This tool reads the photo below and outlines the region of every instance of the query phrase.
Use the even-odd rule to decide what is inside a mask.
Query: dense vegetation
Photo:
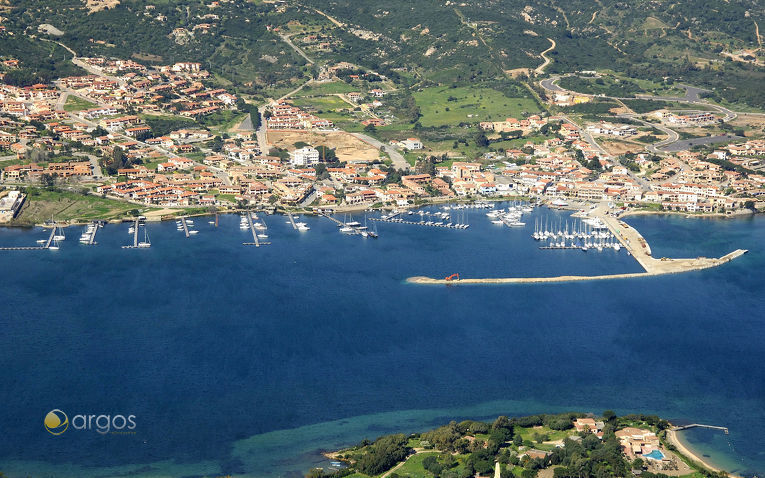
[[[572,424],[573,418],[583,418],[584,414],[570,413],[509,418],[502,415],[490,423],[471,420],[453,422],[428,432],[406,436],[401,434],[384,436],[373,442],[365,440],[358,446],[339,452],[338,456],[349,465],[345,468],[333,470],[313,469],[307,476],[311,478],[339,478],[345,476],[377,476],[387,472],[390,478],[409,476],[426,476],[436,478],[469,478],[477,475],[493,476],[498,462],[502,478],[531,478],[537,476],[539,470],[551,468],[553,478],[614,477],[632,476],[634,470],[646,478],[668,478],[667,475],[646,470],[642,459],[627,461],[615,432],[626,427],[646,428],[659,433],[669,427],[668,421],[652,415],[630,415],[619,417],[612,411],[606,411],[598,420],[603,422],[602,438],[588,431],[576,433]],[[716,478],[725,476],[700,469],[694,476]],[[556,446],[552,440],[559,440],[564,446]],[[526,452],[535,448],[534,458]],[[544,458],[540,450],[546,450]]]
[[[722,5],[712,0],[623,2],[616,0],[555,2],[503,0],[472,0],[456,4],[430,0],[415,3],[402,0],[387,0],[384,5],[370,0],[309,0],[297,5],[233,0],[211,10],[202,0],[178,2],[152,2],[145,0],[125,0],[115,8],[85,15],[83,1],[11,0],[10,27],[16,31],[37,34],[37,25],[50,22],[65,33],[58,39],[82,55],[99,55],[137,59],[148,64],[186,60],[203,62],[225,82],[231,82],[238,91],[267,96],[275,87],[284,89],[318,73],[319,67],[308,63],[279,37],[286,34],[319,62],[351,61],[404,85],[427,82],[443,84],[499,80],[511,69],[536,67],[542,62],[539,53],[551,46],[548,38],[556,41],[556,48],[547,55],[553,60],[547,74],[607,68],[637,79],[682,81],[711,88],[713,98],[730,103],[765,108],[765,92],[759,86],[765,79],[764,69],[728,59],[721,53],[757,47],[753,23],[765,24],[765,15],[758,0],[733,0]],[[60,51],[46,58],[44,42],[24,40],[31,44],[0,46],[2,55],[19,51],[32,73],[63,72]],[[628,97],[638,91],[636,83],[566,79],[567,82],[589,82],[591,90]],[[32,81],[29,72],[11,74],[11,81]],[[326,43],[321,49],[312,47],[317,37]],[[341,26],[332,23],[318,11],[332,16]],[[204,22],[206,30],[195,29]]]

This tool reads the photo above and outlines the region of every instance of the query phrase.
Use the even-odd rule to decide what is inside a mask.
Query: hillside
[[[25,34],[30,45],[21,49],[4,44],[0,54],[7,56],[17,52],[31,70],[72,73],[55,58],[61,54],[53,50],[53,65],[34,59],[51,46],[39,40],[53,35],[37,32],[40,24],[49,24],[64,33],[54,38],[75,50],[79,55],[130,58],[146,63],[199,60],[215,73],[220,82],[233,84],[240,92],[267,96],[286,90],[317,74],[321,65],[345,60],[370,68],[406,85],[426,80],[440,84],[502,78],[509,74],[528,73],[544,61],[540,54],[556,42],[547,57],[553,60],[544,73],[560,73],[607,68],[638,78],[660,80],[665,77],[713,88],[719,99],[735,104],[765,108],[765,92],[755,86],[765,81],[764,69],[753,62],[763,58],[756,27],[765,23],[762,5],[755,0],[731,0],[723,6],[711,0],[642,0],[631,2],[612,0],[554,2],[505,0],[473,0],[457,3],[441,0],[372,2],[368,0],[302,0],[298,2],[224,1],[170,1],[125,0],[110,9],[95,10],[81,0],[61,0],[54,8],[45,0],[13,0],[7,23],[11,31]]]

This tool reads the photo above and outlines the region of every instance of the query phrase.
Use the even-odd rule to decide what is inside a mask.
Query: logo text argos
[[[69,426],[68,417],[62,410],[54,409],[45,416],[44,425],[48,432],[54,435],[59,435],[65,432]]]
[[[80,414],[74,415],[70,421],[65,413],[58,409],[54,409],[47,414],[44,421],[44,424],[47,431],[54,435],[60,435],[66,431],[71,424],[71,429],[78,430],[95,431],[101,434],[133,434],[136,427],[136,416],[132,415]]]

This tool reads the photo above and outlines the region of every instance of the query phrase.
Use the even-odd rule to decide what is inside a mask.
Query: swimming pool
[[[661,460],[665,457],[664,456],[662,452],[658,450],[654,450],[648,454],[642,455],[646,458],[648,458],[656,460]]]

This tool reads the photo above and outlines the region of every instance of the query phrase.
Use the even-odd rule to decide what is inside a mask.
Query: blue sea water
[[[78,230],[70,227],[60,251],[0,251],[0,384],[0,470],[8,476],[297,476],[323,461],[317,452],[390,432],[423,430],[450,420],[571,410],[655,413],[676,420],[727,426],[731,435],[689,432],[683,438],[730,471],[747,474],[765,472],[765,307],[765,220],[761,218],[706,220],[667,216],[634,217],[626,220],[644,234],[656,257],[720,256],[740,247],[751,253],[715,269],[659,277],[560,284],[433,287],[405,283],[410,275],[441,277],[457,272],[468,278],[640,272],[640,266],[624,251],[542,251],[530,237],[536,217],[565,223],[569,214],[539,209],[524,216],[525,230],[494,227],[480,210],[469,212],[470,230],[459,231],[380,222],[378,240],[342,235],[327,218],[304,218],[312,230],[299,234],[280,216],[264,216],[272,245],[259,248],[241,245],[252,237],[238,228],[238,216],[222,216],[217,230],[202,217],[195,220],[199,235],[187,239],[170,223],[150,223],[151,250],[120,249],[131,241],[126,225],[109,225],[100,231],[94,248],[77,244]],[[136,415],[134,434],[107,434],[71,428],[58,437],[47,433],[42,420],[52,408],[75,414]],[[47,232],[37,229],[0,229],[0,245],[32,245]]]

